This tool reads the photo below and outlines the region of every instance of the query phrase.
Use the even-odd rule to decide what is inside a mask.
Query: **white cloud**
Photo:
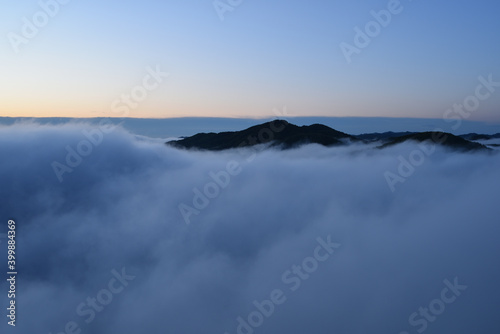
[[[84,138],[81,131],[89,125],[42,126],[18,124],[0,129],[0,191],[2,219],[15,218],[18,227],[19,273],[19,332],[60,333],[68,321],[77,321],[84,333],[237,333],[237,317],[244,317],[255,310],[254,301],[263,301],[275,289],[281,289],[288,299],[254,332],[259,333],[417,333],[408,322],[409,315],[439,296],[445,279],[457,278],[469,287],[456,302],[447,306],[446,312],[428,326],[427,333],[497,332],[500,328],[496,319],[500,274],[497,264],[500,247],[498,192],[500,184],[498,154],[458,154],[439,149],[393,194],[388,188],[383,173],[398,164],[397,156],[407,154],[415,148],[411,143],[375,151],[360,146],[329,148],[312,145],[289,151],[262,150],[250,163],[242,151],[214,153],[180,151],[162,144],[141,140],[122,130],[112,131],[61,184],[52,170],[51,162],[64,160],[66,145],[75,145]],[[243,170],[186,226],[178,209],[178,204],[192,201],[193,189],[210,181],[209,173],[223,170],[229,160],[239,161]],[[110,271],[124,267],[137,278],[88,324],[75,311],[77,306],[106,286],[112,277]],[[282,273],[310,256],[319,238],[329,236],[342,246],[293,292],[282,281]]]

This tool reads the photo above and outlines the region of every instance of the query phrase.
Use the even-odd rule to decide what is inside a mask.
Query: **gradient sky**
[[[387,9],[387,0],[285,1],[245,0],[221,21],[210,0],[172,1],[73,1],[61,6],[58,13],[25,45],[20,45],[16,54],[8,38],[10,31],[20,35],[24,16],[30,20],[41,8],[37,1],[0,0],[2,7],[0,14],[0,116],[57,116],[78,117],[119,116],[164,118],[185,116],[262,117],[273,116],[273,109],[286,106],[289,113],[296,116],[372,116],[441,118],[445,110],[474,93],[480,75],[500,81],[499,5],[497,1],[443,1],[401,0],[402,10],[360,54],[353,55],[352,62],[348,64],[339,46],[343,42],[353,44],[355,26],[363,28],[372,18],[369,11]],[[142,83],[147,67],[157,65],[171,75],[130,113],[118,115],[110,108],[113,101]],[[495,95],[483,103],[468,119],[500,122],[500,87]]]

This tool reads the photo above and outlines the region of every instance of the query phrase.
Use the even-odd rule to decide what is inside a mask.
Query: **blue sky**
[[[421,0],[401,0],[399,14],[392,14],[391,22],[373,37],[369,45],[353,55],[349,64],[340,47],[342,42],[354,45],[355,27],[363,28],[374,19],[369,12],[387,9],[389,1],[274,1],[244,0],[220,18],[211,0],[180,1],[72,1],[60,6],[58,12],[27,42],[13,47],[12,33],[22,36],[23,17],[33,22],[33,16],[43,9],[38,1],[2,1],[0,20],[1,75],[0,82],[0,115],[5,116],[57,116],[80,117],[111,116],[158,117],[206,116],[255,118],[273,116],[272,109],[286,107],[294,116],[442,117],[445,110],[474,94],[480,75],[500,81],[500,46],[496,33],[500,31],[499,6],[495,1],[432,2]],[[125,115],[118,115],[111,105],[144,81],[148,67],[161,69],[171,74]],[[470,120],[500,122],[500,88],[469,115]]]

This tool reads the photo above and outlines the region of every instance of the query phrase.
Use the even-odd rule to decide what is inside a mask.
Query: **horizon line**
[[[258,120],[277,119],[296,118],[294,119],[303,118],[336,118],[345,119],[349,118],[354,119],[396,119],[419,120],[437,120],[435,121],[443,120],[443,118],[417,117],[377,116],[320,116],[316,115],[312,116],[294,115],[287,115],[283,117],[274,116],[262,117],[233,117],[211,116],[191,116],[169,117],[117,117],[109,116],[87,117],[54,116],[0,116],[0,118],[19,119],[53,119],[57,118],[62,119],[113,119],[156,120],[194,119],[223,119],[246,120]],[[472,122],[494,124],[500,125],[500,121],[474,120],[464,120],[468,122]]]

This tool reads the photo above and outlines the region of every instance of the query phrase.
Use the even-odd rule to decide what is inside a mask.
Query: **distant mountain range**
[[[217,151],[252,146],[262,144],[267,144],[272,147],[279,147],[283,149],[288,149],[311,143],[327,146],[341,146],[356,143],[380,143],[379,148],[383,148],[409,141],[432,141],[440,145],[457,150],[464,151],[491,150],[487,146],[473,141],[478,140],[500,139],[500,134],[491,135],[469,134],[458,136],[449,133],[435,132],[395,132],[373,133],[358,135],[352,135],[341,132],[321,124],[316,124],[305,126],[298,126],[283,120],[276,120],[250,127],[245,130],[215,133],[201,133],[178,140],[167,142],[167,144],[178,148]]]
[[[483,140],[500,139],[500,133],[499,133],[492,135],[488,135],[473,133],[472,133],[459,136],[465,139],[474,141],[479,140]]]

